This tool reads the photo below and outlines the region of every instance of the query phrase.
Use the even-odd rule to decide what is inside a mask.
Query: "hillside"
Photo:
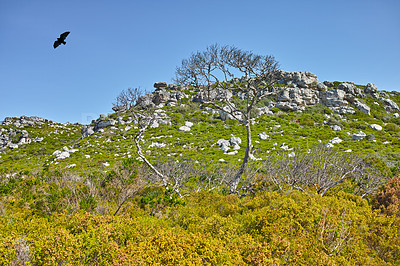
[[[126,105],[116,104],[113,113],[101,116],[88,125],[55,122],[37,117],[7,117],[0,126],[0,231],[4,232],[0,242],[0,263],[29,261],[35,264],[110,264],[121,265],[144,264],[248,264],[259,265],[282,264],[357,265],[394,265],[400,261],[399,215],[397,202],[382,201],[376,196],[387,182],[400,174],[400,92],[379,90],[374,84],[359,85],[349,82],[320,82],[314,73],[279,71],[277,83],[256,106],[251,115],[252,152],[248,169],[240,183],[242,194],[229,195],[227,185],[243,159],[246,147],[246,131],[241,123],[225,112],[202,102],[207,95],[199,89],[160,82],[154,83],[155,91],[141,96],[134,102],[139,115],[150,112],[153,118],[140,139],[136,136],[142,128],[140,120]],[[136,138],[145,157],[163,174],[171,178],[166,187],[137,154]],[[243,106],[247,96],[240,92],[221,96],[222,91],[216,88],[211,97],[228,97],[235,106]],[[307,176],[313,171],[322,173],[318,178]],[[340,174],[350,175],[342,180],[337,181]],[[324,186],[330,187],[322,193],[318,191]]]
[[[400,92],[378,91],[375,85],[370,83],[365,86],[346,82],[326,82],[320,83],[314,74],[306,72],[282,72],[282,82],[257,107],[253,118],[254,156],[258,159],[264,159],[271,153],[298,148],[305,149],[320,144],[340,150],[369,156],[378,160],[395,172],[400,158],[399,142],[400,126]],[[132,139],[138,128],[130,112],[116,112],[111,114],[101,116],[90,125],[70,124],[62,124],[36,117],[11,117],[4,120],[1,126],[0,149],[2,153],[0,160],[0,171],[8,173],[29,170],[57,167],[61,168],[72,167],[77,171],[85,171],[89,168],[101,166],[107,167],[124,158],[137,157]],[[166,161],[182,158],[200,161],[235,163],[243,157],[245,132],[240,124],[226,113],[203,106],[199,101],[202,95],[184,87],[162,83],[155,83],[156,89],[153,93],[141,97],[138,104],[144,106],[155,106],[158,116],[143,138],[143,146],[149,158]],[[227,143],[221,148],[218,142],[221,138],[227,141],[234,137],[241,138],[237,146]],[[239,106],[244,97],[235,94],[233,99]]]

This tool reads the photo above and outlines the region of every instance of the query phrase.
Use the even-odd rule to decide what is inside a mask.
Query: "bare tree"
[[[338,186],[346,180],[351,180],[356,186],[355,194],[359,194],[363,197],[375,191],[382,183],[383,179],[378,170],[367,165],[362,158],[351,153],[343,153],[337,150],[319,146],[313,148],[306,152],[295,151],[296,156],[290,157],[286,154],[279,155],[274,158],[271,155],[263,164],[262,171],[268,179],[281,189],[288,185],[292,189],[303,191],[309,187],[314,187],[317,193],[323,196],[331,189]]]
[[[246,131],[246,137],[247,141],[245,154],[240,167],[230,184],[230,193],[237,193],[237,187],[248,164],[252,147],[250,115],[255,105],[268,94],[266,92],[272,88],[275,82],[275,73],[278,69],[278,64],[274,57],[257,55],[249,51],[244,51],[232,46],[221,46],[215,44],[210,46],[203,52],[199,52],[192,54],[190,58],[182,61],[182,65],[176,69],[176,77],[174,81],[180,85],[196,87],[203,96],[202,102],[230,114],[233,118],[242,123]],[[243,95],[245,99],[245,104],[244,108],[239,108],[234,105],[231,98],[232,94]],[[237,78],[240,74],[241,78]]]
[[[113,103],[113,108],[114,110],[118,109],[122,109],[124,111],[129,110],[135,106],[139,97],[143,95],[144,91],[138,88],[133,88],[135,89],[128,88],[127,90],[123,90],[117,97],[115,103]]]
[[[163,186],[167,189],[171,189],[181,197],[180,190],[181,186],[176,183],[171,183],[170,180],[178,180],[176,179],[172,179],[161,171],[149,161],[145,155],[143,154],[141,142],[143,141],[144,134],[157,118],[157,114],[154,110],[154,106],[150,105],[143,108],[138,104],[143,96],[144,98],[145,91],[141,89],[136,88],[134,89],[128,89],[128,91],[123,91],[117,98],[117,103],[113,104],[116,106],[119,104],[125,104],[128,108],[128,110],[132,115],[135,122],[138,126],[138,130],[134,138],[135,145],[137,149],[137,153],[138,155],[148,167],[157,177],[161,182]],[[178,182],[182,183],[181,181]]]

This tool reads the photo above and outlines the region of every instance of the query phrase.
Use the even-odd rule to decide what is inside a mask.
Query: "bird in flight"
[[[58,39],[57,37],[57,39],[54,43],[53,45],[54,49],[58,47],[59,45],[64,44],[64,45],[66,44],[65,40],[67,36],[68,36],[70,32],[68,31],[63,33],[62,33]]]

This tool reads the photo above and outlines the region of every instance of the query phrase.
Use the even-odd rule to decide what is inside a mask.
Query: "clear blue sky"
[[[87,123],[90,118],[96,118],[102,113],[109,113],[116,96],[124,89],[138,87],[153,90],[153,82],[164,81],[172,83],[176,67],[193,52],[204,50],[210,44],[232,45],[263,55],[273,55],[280,63],[282,69],[288,71],[307,71],[315,73],[321,81],[352,81],[358,84],[375,83],[380,90],[400,90],[400,0],[290,0],[274,1],[264,0],[228,1],[218,0],[186,1],[172,0],[154,1],[116,0],[112,1],[92,0],[0,0],[0,121],[9,116],[39,116],[59,122],[74,122]],[[53,42],[63,31],[70,31],[66,45],[53,49]]]

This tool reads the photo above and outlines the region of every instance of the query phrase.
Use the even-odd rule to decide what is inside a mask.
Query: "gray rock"
[[[338,89],[345,91],[347,93],[351,94],[355,96],[361,96],[362,94],[362,93],[361,89],[357,88],[353,83],[344,82],[346,83],[343,83],[339,84]]]
[[[264,132],[260,133],[259,132],[258,136],[260,140],[265,140],[271,137],[268,136],[270,135],[268,135]]]
[[[138,98],[137,102],[137,106],[142,107],[140,108],[145,109],[150,108],[155,106],[155,104],[153,102],[153,94],[149,94],[151,93],[147,94],[146,94]]]
[[[150,126],[150,128],[158,128],[159,126],[159,124],[157,120],[154,120]]]
[[[112,119],[108,119],[110,120],[101,120],[95,124],[94,129],[96,131],[100,131],[98,130],[103,129],[107,127],[112,126],[116,124],[116,121]]]
[[[193,123],[188,121],[186,121],[185,124],[185,126],[189,127],[189,128],[193,126]]]
[[[324,146],[327,148],[332,148],[335,146],[331,143],[326,143]]]
[[[328,87],[334,87],[334,83],[333,83],[329,81],[325,81],[322,83]]]
[[[118,113],[122,112],[126,112],[127,110],[127,106],[125,105],[120,105],[112,107],[112,109],[113,111]]]
[[[152,102],[157,105],[158,104],[162,103],[166,103],[172,100],[171,98],[171,94],[170,92],[163,89],[161,89],[157,91],[153,94]],[[176,101],[176,99],[173,100]]]
[[[17,144],[11,143],[7,146],[11,149],[18,149],[19,146]]]
[[[94,131],[92,126],[84,126],[81,130],[82,137],[84,138],[93,134],[94,134]]]
[[[367,136],[366,135],[364,132],[360,131],[361,132],[355,133],[353,134],[352,139],[358,141],[363,139]]]
[[[364,92],[366,93],[373,94],[371,93],[376,93],[377,91],[377,87],[376,85],[372,83],[368,83],[364,89]]]
[[[329,90],[325,92],[322,93],[322,95],[321,99],[324,104],[329,107],[336,107],[347,106],[348,104],[348,102],[344,100],[345,94],[346,94],[345,91],[338,89],[334,90]]]
[[[162,148],[166,147],[166,144],[164,143],[153,142],[147,147],[150,148],[156,147],[158,148]]]
[[[319,82],[317,85],[317,89],[321,91],[323,91],[327,90],[327,86],[323,83]]]
[[[334,144],[341,143],[343,140],[338,137],[336,137],[332,139],[331,142],[332,143]]]
[[[349,106],[343,106],[341,107],[330,107],[330,109],[334,111],[334,112],[342,115],[349,114],[354,114],[355,112],[354,108]]]
[[[400,111],[399,107],[393,100],[389,99],[384,99],[384,102],[388,108],[387,109],[387,110],[392,111]]]
[[[167,82],[163,81],[165,82],[158,82],[154,83],[153,87],[154,85],[154,88],[158,89],[163,88],[164,88],[168,87]]]
[[[342,129],[340,126],[336,125],[332,125],[331,127],[333,131],[341,131]]]
[[[182,131],[189,131],[192,129],[190,127],[186,126],[183,126],[179,127],[179,130]]]
[[[243,142],[242,141],[239,137],[231,137],[229,142],[230,142],[231,145],[239,145]]]
[[[222,109],[224,110],[218,110],[219,115],[221,120],[224,121],[228,119],[232,120],[237,118],[238,120],[242,119],[242,117],[240,112],[236,112],[235,114],[236,118],[232,116],[229,112],[231,111],[231,108],[228,106],[226,106]]]
[[[217,142],[217,144],[221,149],[224,153],[228,152],[229,148],[231,144],[229,140],[221,139],[220,138]]]
[[[370,127],[375,130],[377,131],[381,131],[383,129],[382,126],[381,126],[377,124],[371,124]]]
[[[276,107],[282,110],[283,111],[294,111],[301,110],[301,109],[296,103],[286,102],[278,102],[275,107]]]
[[[367,114],[370,115],[370,107],[365,104],[360,102],[361,101],[355,100],[353,103],[354,106],[362,112]]]

